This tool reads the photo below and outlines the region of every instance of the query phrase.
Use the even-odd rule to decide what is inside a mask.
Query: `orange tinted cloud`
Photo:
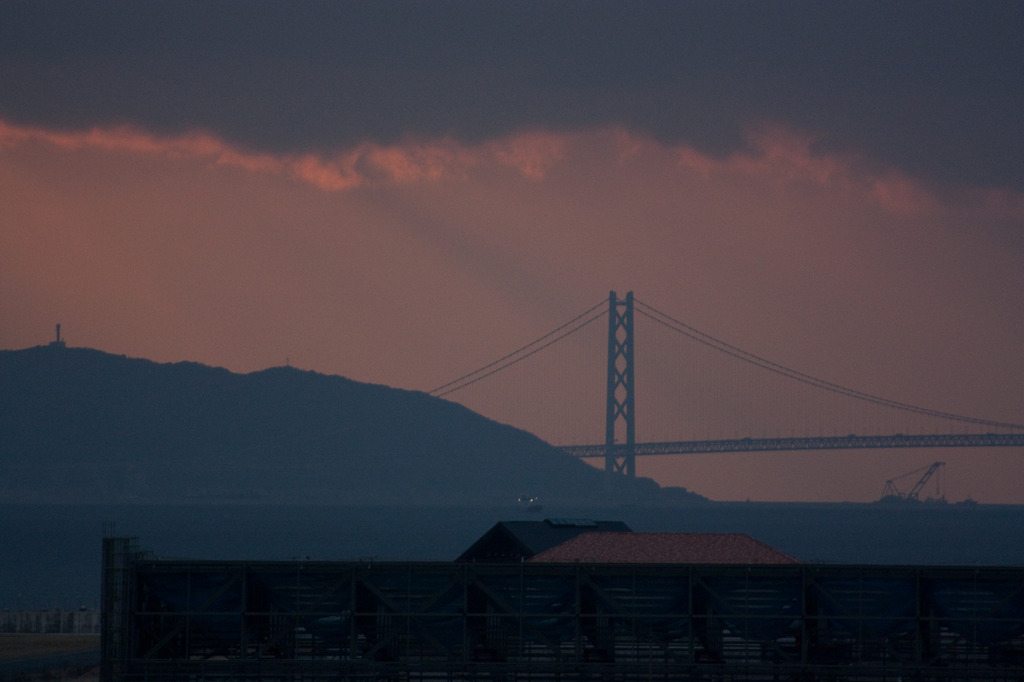
[[[895,213],[923,216],[938,216],[954,202],[964,202],[992,217],[1018,219],[1024,215],[1024,198],[1020,193],[1004,190],[938,188],[893,170],[866,163],[864,159],[833,153],[817,153],[814,149],[816,141],[813,136],[801,134],[776,126],[765,126],[752,130],[748,136],[750,151],[734,153],[723,159],[716,159],[684,147],[679,150],[680,165],[706,176],[713,174],[742,174],[781,184],[803,183],[831,190],[837,190]],[[948,198],[941,197],[939,191],[954,195]]]
[[[290,175],[325,191],[339,191],[382,183],[406,184],[460,176],[479,166],[494,165],[510,167],[529,179],[541,180],[549,169],[596,142],[612,148],[619,163],[645,163],[643,156],[660,155],[665,148],[650,140],[621,129],[565,134],[530,132],[469,147],[452,140],[386,146],[368,143],[334,155],[277,155],[248,153],[208,134],[196,133],[166,138],[123,126],[75,133],[16,126],[0,121],[0,147],[37,141],[68,150],[93,149],[155,156],[171,159],[202,160],[247,171]],[[945,189],[951,199],[944,199],[925,183],[890,170],[876,168],[865,170],[863,160],[841,155],[815,153],[813,137],[767,124],[749,133],[749,151],[718,159],[684,146],[673,148],[681,168],[705,177],[742,175],[777,184],[805,184],[840,191],[899,214],[936,215],[947,204],[968,204],[990,216],[1017,219],[1024,215],[1024,197],[1014,191],[990,189]]]
[[[565,158],[569,141],[568,136],[548,133],[526,133],[508,139],[490,143],[487,147],[497,161],[516,169],[529,179],[542,179],[550,167]]]
[[[528,134],[476,148],[466,148],[453,141],[388,146],[364,143],[351,150],[333,155],[287,155],[253,154],[234,147],[207,134],[196,133],[172,137],[163,137],[124,127],[76,132],[58,132],[10,125],[0,121],[0,145],[8,146],[30,142],[41,142],[71,151],[89,149],[157,156],[169,159],[200,160],[248,171],[291,175],[326,191],[338,191],[382,183],[408,183],[437,180],[446,176],[459,174],[480,163],[482,157],[517,170],[526,177],[541,178],[548,167],[561,157],[564,141],[552,135]]]

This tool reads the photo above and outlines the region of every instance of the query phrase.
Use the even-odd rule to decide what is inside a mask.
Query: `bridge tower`
[[[605,468],[607,472],[623,474],[629,477],[635,477],[635,401],[633,292],[628,292],[623,300],[618,299],[616,292],[611,290],[609,298],[609,316],[605,455]]]

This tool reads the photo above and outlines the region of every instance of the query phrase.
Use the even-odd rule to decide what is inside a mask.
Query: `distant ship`
[[[541,512],[543,508],[537,496],[523,495],[517,498],[517,504],[520,510],[535,513]]]
[[[885,504],[912,505],[943,505],[948,503],[945,497],[929,497],[922,499],[915,497],[896,495],[886,495],[877,500],[876,503]]]

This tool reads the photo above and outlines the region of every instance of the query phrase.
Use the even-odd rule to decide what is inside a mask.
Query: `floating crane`
[[[946,462],[935,462],[930,465],[906,473],[886,481],[882,495],[882,500],[901,500],[918,501],[920,492],[930,479],[944,466]],[[903,493],[896,485],[896,481],[919,474],[919,478],[909,492]],[[939,499],[943,498],[940,488],[938,477],[937,480],[937,495]]]

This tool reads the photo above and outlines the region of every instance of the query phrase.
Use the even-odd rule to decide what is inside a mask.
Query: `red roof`
[[[735,564],[790,564],[799,563],[796,559],[747,535],[738,533],[650,533],[592,532],[577,536],[531,557],[529,562],[560,563],[582,562],[589,563]]]

